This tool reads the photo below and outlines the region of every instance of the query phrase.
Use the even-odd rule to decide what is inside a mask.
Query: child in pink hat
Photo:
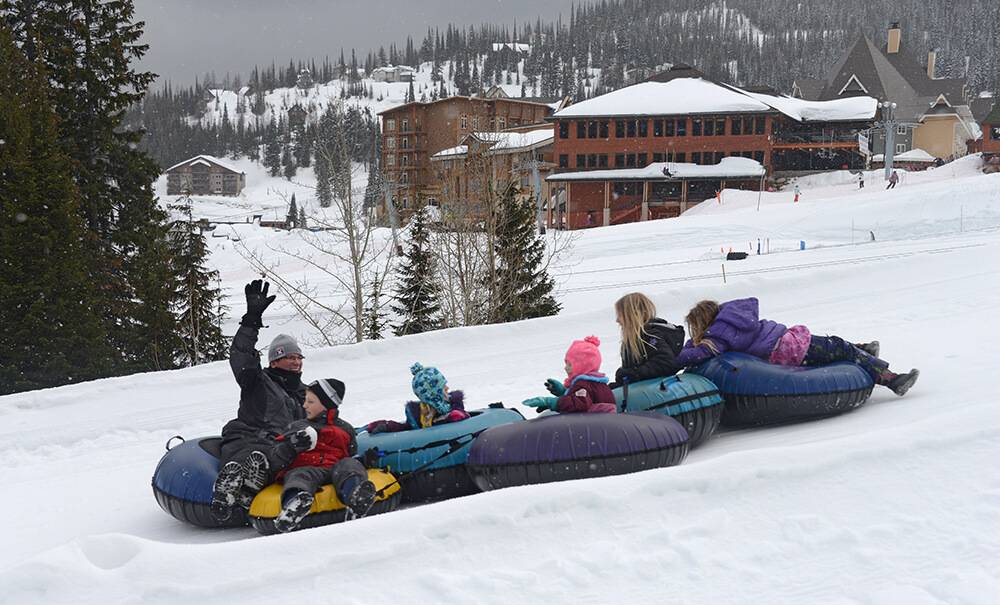
[[[536,397],[525,400],[522,404],[536,408],[539,412],[549,409],[563,413],[589,412],[594,413],[614,413],[617,409],[616,400],[608,384],[608,378],[600,372],[601,356],[599,349],[600,341],[596,336],[589,336],[581,340],[573,341],[565,356],[565,367],[567,378],[562,382],[553,378],[548,379],[544,385],[554,397]]]

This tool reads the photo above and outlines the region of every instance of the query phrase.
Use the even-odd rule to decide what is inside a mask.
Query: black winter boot
[[[275,527],[279,532],[284,533],[297,529],[302,520],[307,516],[314,501],[314,495],[304,491],[299,491],[288,497],[282,507],[281,511],[274,521]]]
[[[880,347],[879,341],[875,340],[868,343],[860,343],[853,345],[856,347],[874,357],[879,357]]]
[[[212,517],[220,523],[227,521],[232,516],[232,510],[239,500],[239,493],[244,483],[244,476],[243,469],[240,463],[235,461],[230,461],[221,467],[213,488],[213,494],[210,509]]]
[[[919,370],[915,369],[911,369],[911,371],[905,374],[899,374],[889,381],[887,385],[893,392],[899,396],[904,396],[914,384],[919,376]]]
[[[346,503],[347,506],[355,517],[363,517],[368,513],[374,502],[376,497],[376,490],[374,484],[370,481],[365,480],[359,483],[350,494]]]
[[[255,494],[261,490],[267,485],[270,473],[270,462],[267,457],[263,452],[255,450],[250,453],[244,461],[242,466],[246,487]]]

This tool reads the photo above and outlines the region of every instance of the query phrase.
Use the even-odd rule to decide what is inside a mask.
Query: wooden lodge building
[[[168,195],[212,195],[239,196],[246,184],[246,177],[245,173],[234,168],[215,157],[208,155],[200,155],[174,165],[166,170]]]
[[[570,229],[675,216],[724,188],[760,189],[767,174],[863,167],[865,162],[858,145],[858,134],[870,128],[877,115],[877,100],[863,96],[824,102],[816,102],[745,90],[709,80],[691,67],[679,65],[646,81],[572,105],[553,114],[556,173],[546,178],[554,197],[553,223]]]
[[[431,165],[431,157],[438,152],[460,145],[472,132],[493,132],[534,124],[541,124],[554,110],[551,105],[541,102],[510,98],[499,98],[454,96],[430,102],[411,102],[382,112],[382,164],[384,181],[401,213],[401,219],[406,221],[420,197],[423,203],[437,205],[443,194],[442,183],[436,176],[437,167]],[[385,210],[385,204],[380,204],[377,211],[381,219]]]
[[[986,116],[981,124],[982,136],[982,153],[989,159],[1000,157],[1000,100],[994,104],[990,113]]]
[[[528,203],[535,204],[536,193],[540,193],[543,199],[548,199],[548,186],[544,179],[552,172],[553,130],[550,124],[503,132],[476,132],[468,134],[460,145],[435,153],[431,158],[435,178],[440,186],[440,197],[433,205],[437,205],[441,216],[478,222],[484,219],[482,192],[484,179],[490,179],[494,190],[498,191],[513,179],[519,187],[519,198]],[[536,190],[534,170],[538,170],[540,191]]]

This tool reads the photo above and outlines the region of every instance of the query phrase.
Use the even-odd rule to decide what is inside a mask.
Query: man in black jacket
[[[274,439],[294,422],[305,419],[304,409],[305,387],[301,381],[303,357],[295,339],[283,334],[276,337],[268,348],[268,367],[262,369],[256,345],[264,311],[275,299],[274,295],[268,296],[269,283],[256,280],[246,286],[247,311],[233,340],[230,350],[230,364],[235,378],[240,387],[240,399],[237,417],[226,424],[222,431],[220,471],[214,487],[211,509],[214,517],[221,522],[230,518],[236,504],[248,509],[255,494],[273,480],[275,474],[289,465],[298,453],[316,446],[316,432],[304,422],[298,430],[291,431],[282,442]]]

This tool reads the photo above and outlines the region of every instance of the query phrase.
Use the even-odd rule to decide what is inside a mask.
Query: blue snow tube
[[[242,508],[237,507],[226,522],[220,523],[213,518],[210,508],[214,485],[219,469],[221,437],[215,436],[185,441],[179,437],[172,438],[167,443],[167,453],[162,457],[155,470],[152,479],[152,486],[156,500],[163,510],[179,520],[201,527],[235,527],[248,525],[248,520]],[[175,439],[181,439],[181,444],[170,447]]]
[[[719,424],[723,409],[723,399],[716,385],[709,380],[697,374],[685,373],[678,375],[641,381],[621,387],[613,389],[619,408],[627,413],[648,411],[664,414],[674,418],[685,428],[689,435],[689,447],[695,447],[714,433]]]
[[[362,430],[357,437],[359,454],[376,447],[380,454],[378,467],[391,472],[400,478],[403,502],[426,502],[464,496],[480,491],[470,477],[465,465],[471,445],[480,433],[492,427],[525,421],[519,411],[499,406],[470,411],[470,418],[457,422],[448,423],[426,428],[390,433],[371,434]]]
[[[472,446],[467,463],[469,471],[477,485],[484,490],[498,489],[512,486],[623,474],[679,464],[688,453],[688,434],[674,418],[653,412],[637,412],[626,414],[585,413],[564,414],[549,413],[521,423],[491,428],[478,437]]]
[[[741,353],[724,353],[705,362],[689,371],[705,377],[717,385],[725,400],[721,423],[728,426],[760,425],[800,421],[834,415],[860,407],[871,394],[874,384],[869,374],[857,364],[850,362],[839,362],[824,366],[810,367],[795,367],[775,365],[753,356]]]

